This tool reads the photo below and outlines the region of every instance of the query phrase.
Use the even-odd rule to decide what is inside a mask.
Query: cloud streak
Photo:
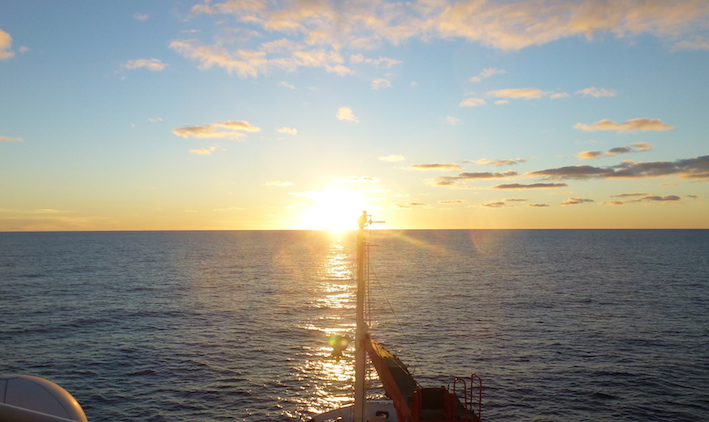
[[[700,180],[709,180],[709,175],[709,155],[673,161],[639,162],[624,162],[616,166],[602,167],[597,167],[585,165],[563,167],[530,172],[529,176],[537,176],[555,180],[584,179],[637,179],[653,177],[675,176],[681,179]]]
[[[590,125],[578,122],[573,128],[585,131],[613,131],[620,132],[649,131],[664,131],[676,129],[673,126],[663,123],[660,119],[643,117],[643,118],[630,119],[622,123],[618,123],[607,119],[600,120]]]
[[[189,126],[173,129],[172,132],[176,135],[185,138],[193,137],[194,138],[223,138],[233,140],[241,140],[247,135],[242,132],[259,132],[261,129],[252,125],[245,121],[229,121],[225,122],[217,122],[209,124],[196,126]]]

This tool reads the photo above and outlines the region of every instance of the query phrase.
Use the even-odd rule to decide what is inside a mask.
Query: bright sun
[[[339,232],[357,228],[357,220],[359,216],[366,207],[365,200],[361,194],[348,189],[340,188],[332,188],[324,191],[314,192],[309,192],[308,196],[315,201],[315,204],[304,211],[302,218],[302,223],[298,228],[317,230],[326,230],[335,232]]]

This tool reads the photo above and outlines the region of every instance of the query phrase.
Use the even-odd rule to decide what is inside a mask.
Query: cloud
[[[371,85],[370,85],[373,90],[376,90],[386,88],[391,88],[392,86],[391,82],[389,80],[385,79],[376,79],[371,82]]]
[[[340,120],[350,122],[358,123],[359,121],[357,117],[354,114],[351,108],[347,107],[340,107],[338,110],[336,117]]]
[[[283,127],[279,128],[275,128],[276,132],[285,134],[296,135],[297,133],[297,129],[288,127]]]
[[[149,16],[146,14],[135,13],[133,16],[133,17],[135,20],[144,21],[148,20]]]
[[[12,46],[12,38],[10,34],[0,29],[0,60],[6,60],[14,57],[15,53],[11,50]]]
[[[457,199],[453,200],[440,200],[439,203],[442,204],[462,204],[468,202],[465,200],[460,199]]]
[[[479,82],[483,79],[487,78],[496,74],[502,74],[507,73],[506,70],[502,69],[492,68],[485,68],[481,73],[476,76],[470,78],[471,83],[472,82]]]
[[[523,163],[526,162],[526,159],[519,158],[513,159],[504,159],[500,160],[500,159],[489,160],[483,158],[474,162],[478,164],[502,166],[507,165],[515,165],[519,163]]]
[[[527,207],[533,207],[538,208],[549,207],[549,205],[548,204],[536,203],[526,204]]]
[[[460,184],[470,180],[482,180],[504,178],[516,176],[519,174],[514,171],[508,171],[503,173],[495,172],[496,173],[488,172],[462,172],[455,176],[444,176],[435,178],[430,182],[434,186],[441,187],[464,188],[468,187]]]
[[[334,182],[341,183],[376,183],[380,182],[380,179],[370,176],[350,176],[346,177],[333,179]]]
[[[452,116],[447,116],[446,118],[446,122],[451,125],[458,125],[461,121],[459,118],[451,117]]]
[[[632,197],[643,196],[647,196],[648,194],[644,192],[639,192],[641,193],[625,193],[617,195],[612,195],[612,197]]]
[[[608,119],[604,119],[589,125],[578,122],[574,127],[574,128],[586,131],[608,130],[620,132],[647,131],[663,131],[676,129],[672,126],[664,123],[659,119],[647,118],[637,118],[628,120],[622,123],[617,123]]]
[[[681,197],[674,195],[651,195],[644,192],[639,193],[626,193],[617,195],[613,195],[612,197],[629,198],[636,198],[623,201],[615,200],[602,202],[601,204],[614,205],[623,205],[627,203],[646,202],[655,202],[672,203],[676,202],[681,201]],[[691,199],[694,195],[688,195]]]
[[[557,188],[569,186],[565,183],[535,183],[526,185],[517,183],[513,183],[511,184],[502,184],[494,186],[492,189],[506,189],[517,190],[522,189]]]
[[[282,81],[278,83],[278,85],[284,87],[294,90],[295,88],[295,86],[290,83],[285,81]]]
[[[434,171],[459,171],[463,169],[459,165],[452,163],[437,163],[435,164],[416,164],[408,166],[407,169],[412,170],[429,171],[433,170]]]
[[[570,198],[569,198],[561,203],[563,205],[576,205],[591,202],[595,202],[591,199],[585,199],[574,197]]]
[[[189,152],[194,154],[201,155],[208,155],[210,154],[218,148],[219,148],[219,145],[214,144],[216,145],[212,145],[207,148],[193,149],[189,150]]]
[[[611,179],[615,178],[624,179],[636,179],[652,177],[675,176],[681,179],[700,180],[709,180],[709,155],[686,159],[682,159],[671,162],[666,161],[652,162],[637,162],[627,161],[613,167],[595,167],[586,165],[574,166],[568,166],[531,172],[527,175],[534,176],[540,176],[550,179],[560,180],[575,179]]]
[[[568,97],[570,95],[566,93],[553,93],[555,94],[551,94],[550,98],[552,99],[556,99]]]
[[[593,159],[598,158],[603,156],[603,153],[600,151],[583,151],[576,155],[577,158],[582,159]]]
[[[525,0],[500,2],[490,1],[456,1],[450,0],[399,2],[372,0],[364,2],[339,2],[313,1],[272,3],[265,0],[244,1],[204,2],[193,7],[190,15],[231,15],[234,21],[271,36],[287,35],[297,40],[303,48],[321,47],[334,51],[346,49],[374,49],[386,44],[397,46],[409,40],[459,39],[506,51],[541,45],[571,37],[584,37],[590,41],[607,34],[622,39],[649,35],[660,39],[670,48],[709,49],[706,37],[696,35],[704,29],[709,11],[709,4],[701,0],[586,1],[560,0],[551,1]],[[217,37],[215,47],[224,42],[223,37]],[[264,57],[268,62],[277,58]]]
[[[261,129],[252,125],[245,121],[228,121],[226,122],[217,122],[209,124],[197,126],[189,126],[173,129],[173,134],[186,138],[190,137],[199,138],[222,138],[234,140],[239,140],[246,136],[243,132],[259,132]]]
[[[464,107],[474,107],[483,105],[487,104],[485,100],[481,98],[467,98],[459,103],[459,106]]]
[[[612,97],[617,95],[616,90],[610,90],[603,88],[590,87],[580,90],[578,90],[577,93],[586,96],[592,96],[597,98],[602,97]]]
[[[287,187],[294,186],[294,183],[289,181],[269,181],[264,184],[265,186],[272,187]]]
[[[363,63],[371,65],[378,68],[383,68],[388,69],[392,67],[397,64],[401,63],[401,61],[394,59],[380,56],[378,59],[365,58],[362,54],[350,55],[350,62],[356,64]]]
[[[402,204],[396,204],[394,205],[398,208],[406,209],[409,209],[417,207],[428,207],[428,204],[423,202],[408,202],[410,203]]]
[[[382,156],[378,157],[378,160],[383,161],[393,162],[400,161],[404,161],[405,157],[401,155],[390,155],[386,156]]]
[[[158,123],[163,121],[163,119],[161,118],[148,118],[148,121],[152,123]]]
[[[502,98],[524,99],[527,100],[540,98],[551,94],[536,88],[520,88],[518,89],[505,89],[489,91],[487,93],[488,96]]]
[[[651,145],[647,143],[643,142],[638,142],[624,147],[615,147],[608,150],[605,154],[600,151],[583,151],[576,155],[576,157],[583,160],[588,159],[593,159],[602,157],[607,156],[611,156],[628,153],[639,152],[651,151],[653,149]]]
[[[136,69],[145,68],[151,71],[161,71],[165,69],[168,65],[162,62],[158,59],[140,59],[138,60],[129,60],[124,66],[125,69],[132,70]]]
[[[492,202],[480,204],[484,207],[495,208],[500,208],[509,206],[506,203],[499,201],[495,202]]]
[[[0,141],[11,142],[24,142],[24,139],[20,137],[14,137],[0,136]]]

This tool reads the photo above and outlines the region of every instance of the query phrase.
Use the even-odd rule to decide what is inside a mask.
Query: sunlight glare
[[[311,192],[309,197],[315,201],[315,204],[305,210],[302,217],[302,224],[298,227],[302,229],[321,230],[327,230],[333,232],[341,232],[357,228],[357,221],[359,216],[366,207],[365,201],[363,197],[360,193],[347,189],[341,188],[332,188],[319,192]]]

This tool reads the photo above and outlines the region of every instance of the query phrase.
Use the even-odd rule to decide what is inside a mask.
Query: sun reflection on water
[[[315,284],[309,306],[316,312],[307,312],[312,317],[306,321],[300,327],[317,333],[313,338],[315,342],[304,349],[304,361],[299,369],[305,380],[306,386],[299,404],[301,411],[308,413],[317,413],[346,405],[352,402],[354,373],[353,358],[353,343],[338,356],[329,343],[332,336],[341,336],[354,337],[355,321],[354,308],[355,310],[354,247],[351,236],[347,233],[332,233],[329,247],[317,269]]]

